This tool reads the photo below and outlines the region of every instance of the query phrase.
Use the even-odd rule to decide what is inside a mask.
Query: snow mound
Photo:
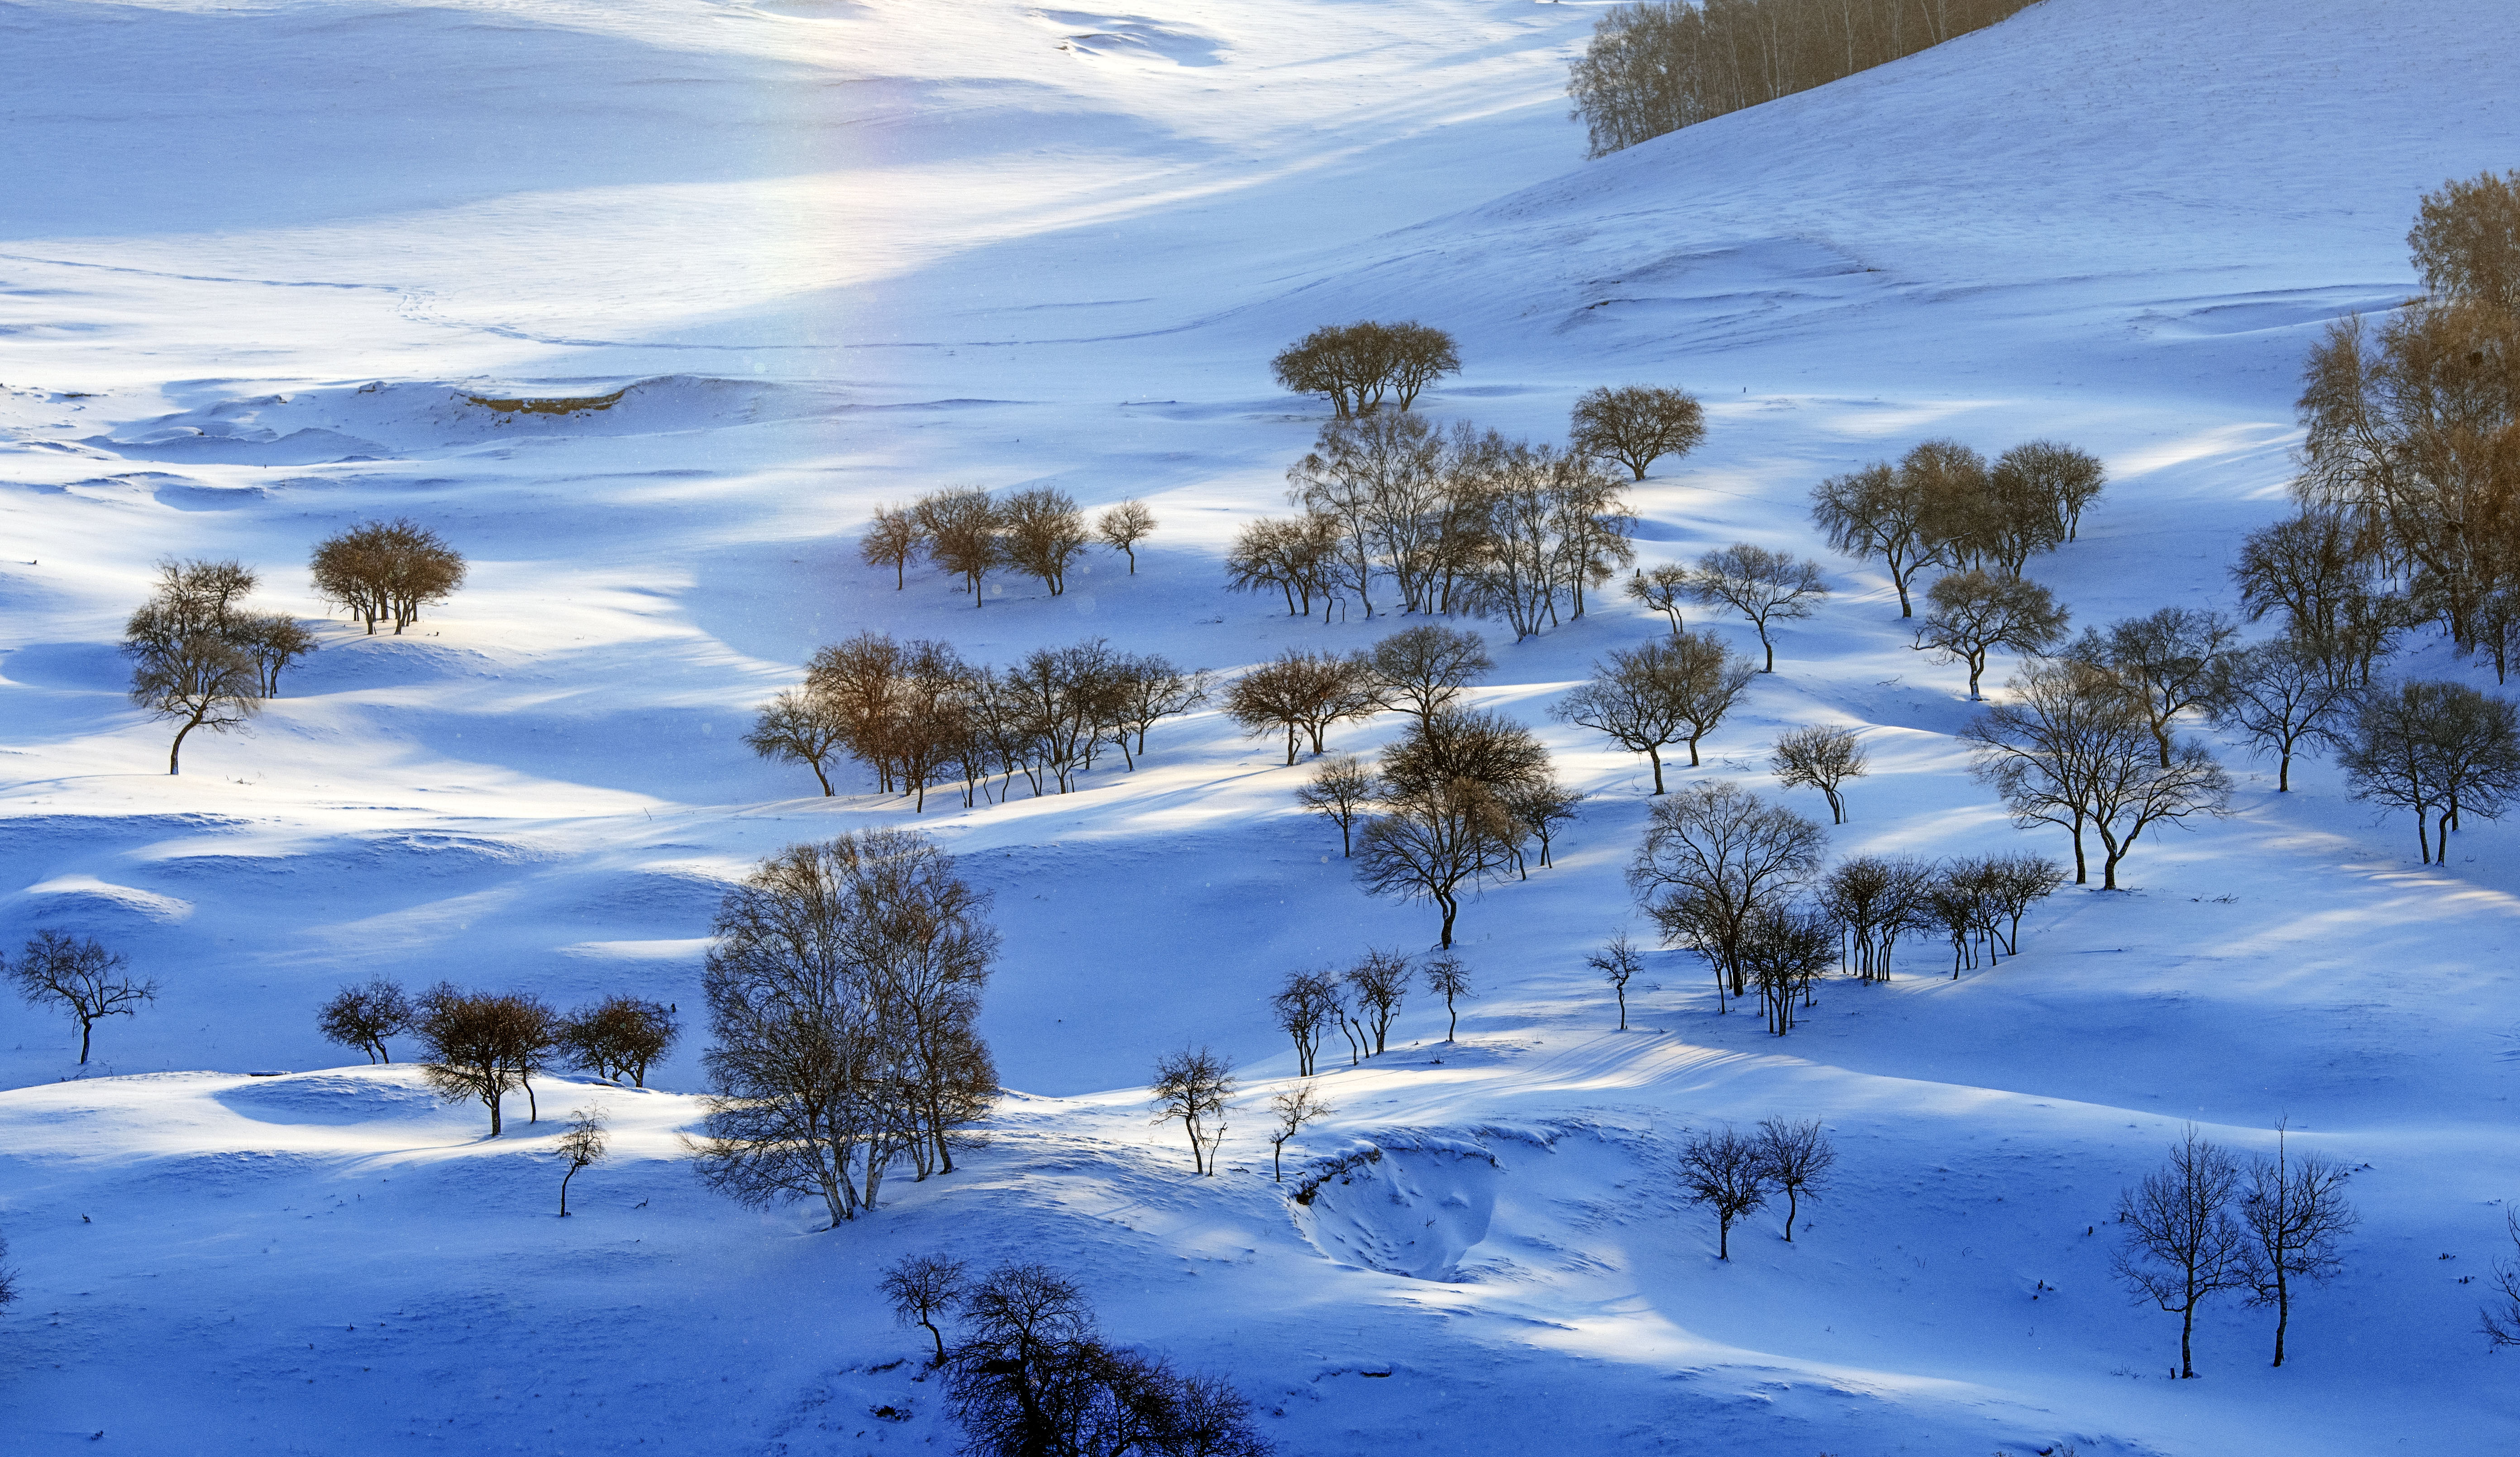
[[[445,1102],[419,1082],[417,1073],[405,1067],[384,1067],[366,1070],[349,1069],[256,1079],[211,1094],[214,1101],[241,1117],[267,1124],[336,1126],[446,1116],[449,1111]]]
[[[1488,1235],[1502,1171],[1493,1155],[1474,1145],[1432,1141],[1411,1149],[1367,1148],[1320,1168],[1297,1192],[1296,1220],[1301,1231],[1324,1255],[1335,1260],[1422,1280],[1453,1281],[1462,1257]]]

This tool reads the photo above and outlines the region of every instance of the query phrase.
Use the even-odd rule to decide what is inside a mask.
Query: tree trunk
[[[501,1099],[500,1094],[492,1093],[483,1098],[489,1109],[491,1124],[491,1136],[495,1138],[502,1134]]]
[[[2182,1314],[2182,1379],[2190,1379],[2194,1377],[2191,1354],[2192,1330],[2195,1300],[2191,1294]]]
[[[1765,665],[1762,672],[1772,674],[1774,670],[1774,650],[1762,624],[1759,628],[1759,633],[1765,653]]]
[[[2288,1289],[2285,1277],[2284,1262],[2280,1258],[2274,1262],[2275,1267],[2278,1319],[2275,1334],[2272,1366],[2280,1367],[2284,1357],[2284,1340],[2288,1323]]]
[[[1451,947],[1454,927],[1458,906],[1455,898],[1448,892],[1441,892],[1436,898],[1443,913],[1439,949],[1447,949]]]
[[[1729,1234],[1730,1216],[1720,1216],[1719,1221],[1719,1258],[1729,1260]]]
[[[566,1195],[569,1182],[573,1177],[579,1166],[572,1164],[571,1168],[564,1175],[561,1193],[560,1212],[560,1217],[567,1217]]]
[[[2278,793],[2288,792],[2289,766],[2292,755],[2288,747],[2279,756],[2279,773]]]
[[[209,704],[205,701],[187,723],[179,730],[170,748],[169,761],[169,775],[175,776],[180,774],[180,750],[186,736],[205,719]]]
[[[1627,1017],[1624,1000],[1624,985],[1613,988],[1617,996],[1619,1012],[1619,1030],[1623,1032],[1626,1030]]]
[[[78,1060],[80,1065],[84,1065],[88,1060],[90,1052],[93,1020],[82,1018],[82,1039],[80,1056]]]

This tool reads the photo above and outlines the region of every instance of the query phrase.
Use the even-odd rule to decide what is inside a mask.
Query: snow
[[[876,1271],[908,1251],[1052,1260],[1085,1282],[1112,1334],[1237,1376],[1287,1452],[2344,1453],[2490,1448],[2520,1409],[2473,1316],[2520,1173],[2513,1129],[2520,832],[2480,824],[2436,867],[2311,763],[2286,798],[2231,746],[2240,813],[2138,847],[2125,896],[2067,890],[2033,915],[2020,957],[1954,979],[1917,946],[1888,987],[1834,986],[1787,1039],[1716,1016],[1696,963],[1657,950],[1625,1033],[1582,954],[1635,919],[1618,878],[1643,822],[1645,768],[1544,713],[1595,655],[1660,630],[1624,602],[1512,647],[1478,701],[1532,722],[1594,800],[1548,869],[1466,906],[1462,1040],[1421,995],[1384,1057],[1324,1077],[1338,1114],[1289,1146],[1289,1175],[1355,1156],[1306,1207],[1269,1179],[1261,1102],[1294,1067],[1261,1001],[1283,971],[1431,939],[1432,913],[1364,899],[1271,746],[1207,714],[1157,726],[1140,769],[976,812],[841,797],[741,747],[749,709],[854,630],[941,638],[993,660],[1087,636],[1226,671],[1298,643],[1362,646],[1397,622],[1296,623],[1222,589],[1217,553],[1238,523],[1273,510],[1321,412],[1269,386],[1267,355],[1319,322],[1411,315],[1457,332],[1467,368],[1420,408],[1553,440],[1575,393],[1598,382],[1678,382],[1707,398],[1708,445],[1633,491],[1649,562],[1742,539],[1815,552],[1801,501],[1817,476],[1950,432],[1989,450],[2047,434],[2103,454],[2111,491],[2037,575],[2088,624],[2172,602],[2221,604],[2238,534],[2282,511],[2298,358],[2326,319],[2411,291],[2402,238],[2422,190],[2520,158],[2520,20],[2507,5],[2058,0],[1908,61],[1586,163],[1561,80],[1600,7],[1504,0],[1148,0],[1122,15],[974,1],[16,3],[0,10],[17,73],[0,227],[0,913],[111,938],[165,990],[76,1068],[74,1026],[25,1007],[0,1013],[0,1218],[25,1296],[0,1322],[0,1423],[13,1450],[395,1451],[861,1451],[952,1445],[933,1382],[872,1295]],[[322,996],[369,974],[691,1002],[717,893],[751,861],[796,839],[901,822],[939,834],[995,897],[1008,948],[982,1022],[1012,1092],[968,1165],[831,1234],[803,1208],[750,1213],[701,1191],[680,1151],[701,1088],[697,1029],[644,1091],[566,1082],[539,1102],[608,1113],[615,1158],[578,1174],[562,1223],[553,1126],[436,1102],[406,1066],[346,1068],[311,1025]],[[265,571],[260,604],[320,618],[299,563],[327,530],[396,513],[432,523],[473,559],[467,589],[399,640],[332,625],[250,732],[190,740],[182,778],[160,773],[166,733],[125,705],[114,637],[161,554],[237,555]],[[2185,1124],[2260,1151],[2275,1124],[2359,1169],[2349,1271],[2299,1303],[2287,1367],[2267,1370],[2268,1317],[2228,1303],[2199,1323],[2200,1382],[2171,1383],[2176,1318],[2130,1306],[2107,1271],[2113,1199]],[[1957,752],[1961,677],[1908,650],[1880,573],[1831,556],[1832,601],[1799,625],[1695,774],[1753,781],[1779,727],[1861,724],[1876,757],[1835,851],[2064,849],[2007,825]],[[1012,578],[978,610],[926,571],[900,593],[853,552],[868,508],[947,484],[1060,486],[1091,506],[1142,496],[1163,522],[1134,578],[1100,555],[1056,601]],[[1827,1121],[1843,1174],[1789,1245],[1753,1214],[1726,1263],[1665,1171],[1686,1128],[1775,1114]],[[1184,1039],[1214,1041],[1245,1079],[1218,1178],[1201,1181],[1132,1084]],[[613,393],[614,406],[549,417],[472,403]],[[2426,639],[2409,665],[2486,682]],[[1342,751],[1387,739],[1381,721],[1335,730]]]

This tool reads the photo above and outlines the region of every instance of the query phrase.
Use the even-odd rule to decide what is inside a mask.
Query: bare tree
[[[870,566],[892,565],[896,572],[896,591],[906,589],[906,564],[924,546],[924,535],[915,510],[879,506],[875,508],[859,545],[861,559]]]
[[[1853,730],[1825,726],[1811,726],[1782,734],[1774,745],[1771,764],[1780,785],[1787,788],[1804,787],[1820,789],[1830,805],[1834,823],[1846,823],[1845,808],[1839,785],[1868,773],[1868,757]]]
[[[1354,592],[1369,620],[1373,616],[1371,586],[1383,555],[1378,550],[1385,518],[1395,503],[1424,494],[1439,475],[1444,454],[1444,439],[1423,417],[1392,414],[1334,419],[1322,426],[1315,449],[1287,469],[1288,502],[1335,522],[1338,529],[1330,558],[1336,565],[1334,585]]]
[[[94,1025],[108,1016],[134,1016],[141,1005],[155,1001],[160,984],[154,978],[136,978],[128,972],[128,958],[92,937],[79,937],[48,928],[37,932],[24,943],[17,962],[0,969],[29,1006],[56,1006],[78,1022],[81,1030],[80,1065],[89,1059]]]
[[[1379,795],[1379,781],[1374,773],[1353,754],[1318,763],[1312,779],[1295,791],[1298,802],[1306,809],[1334,821],[1341,830],[1343,859],[1353,856],[1353,826],[1366,816]]]
[[[1699,766],[1698,742],[1716,728],[1756,675],[1746,660],[1735,655],[1714,633],[1679,634],[1667,642],[1649,642],[1630,651],[1612,650],[1606,662],[1596,661],[1592,680],[1571,692],[1551,710],[1554,718],[1601,732],[1630,751],[1644,753],[1653,767],[1656,796],[1665,792],[1659,748],[1679,741],[1688,744],[1691,768]]]
[[[966,487],[937,492],[921,499],[911,510],[930,558],[942,569],[963,577],[976,607],[984,601],[983,585],[987,573],[1008,562],[1006,516],[985,490]]]
[[[1973,775],[1997,790],[2020,826],[2050,822],[2074,834],[2078,884],[2087,880],[2083,835],[2087,828],[2100,836],[2104,853],[2104,889],[2116,889],[2117,866],[2153,824],[2182,824],[2193,817],[2228,815],[2231,782],[2204,745],[2190,740],[2175,747],[2170,768],[2158,767],[2147,718],[2113,676],[2071,659],[2036,663],[2012,680],[2013,701],[1990,706],[1963,728],[1960,737],[1971,746]]]
[[[1448,1017],[1447,1042],[1454,1041],[1458,1027],[1457,998],[1466,999],[1475,995],[1468,970],[1458,956],[1448,953],[1440,953],[1428,957],[1420,969],[1429,993],[1444,996]]]
[[[2239,629],[2216,611],[2166,606],[2147,616],[2118,621],[2104,633],[2090,629],[2066,650],[2065,655],[2113,673],[2144,713],[2164,768],[2170,767],[2174,727],[2180,715],[2192,711],[2211,716],[2220,709],[2228,692],[2228,661]]]
[[[1384,812],[1369,819],[1358,840],[1358,877],[1370,894],[1434,902],[1443,913],[1439,949],[1450,949],[1462,888],[1476,886],[1510,867],[1523,831],[1487,787],[1473,780],[1456,779],[1388,801]]]
[[[2189,1126],[2161,1169],[2122,1194],[2119,1211],[2125,1241],[2113,1259],[2113,1269],[2140,1302],[2147,1299],[2182,1318],[2181,1377],[2193,1379],[2192,1333],[2196,1309],[2216,1294],[2249,1286],[2249,1237],[2228,1212],[2241,1176],[2237,1162]]]
[[[1118,504],[1102,511],[1096,521],[1095,532],[1096,538],[1113,550],[1122,552],[1129,562],[1129,574],[1134,575],[1136,568],[1134,547],[1156,529],[1157,522],[1149,508],[1133,499]]]
[[[180,774],[180,751],[185,738],[198,728],[223,733],[246,723],[260,712],[264,678],[255,658],[223,638],[209,632],[192,633],[170,641],[149,641],[136,634],[123,644],[134,663],[129,696],[133,702],[156,717],[180,724],[169,753],[169,775]]]
[[[1312,1078],[1324,1026],[1339,1014],[1340,998],[1334,979],[1326,971],[1289,973],[1281,990],[1271,997],[1271,1008],[1279,1026],[1290,1036],[1298,1058],[1298,1077]]]
[[[383,1038],[411,1030],[416,1009],[400,984],[381,975],[362,986],[343,987],[319,1012],[318,1030],[327,1040],[363,1051],[373,1063],[391,1063]]]
[[[1585,455],[1617,461],[1631,468],[1635,480],[1642,482],[1652,462],[1665,455],[1686,455],[1703,440],[1705,433],[1704,410],[1695,397],[1681,389],[1642,386],[1597,387],[1579,398],[1571,415],[1569,440],[1571,448]]]
[[[2520,1210],[2505,1208],[2505,1225],[2516,1256],[2512,1260],[2496,1260],[2491,1276],[2496,1295],[2495,1302],[2480,1308],[2480,1331],[2489,1337],[2490,1347],[2520,1346]]]
[[[2031,906],[2049,896],[2064,883],[2064,869],[2059,863],[2029,852],[1989,858],[1984,891],[1990,919],[1988,933],[2000,941],[2004,954],[2016,954],[2021,920]]]
[[[1439,376],[1459,373],[1461,367],[1456,344],[1449,332],[1412,321],[1383,326],[1388,339],[1390,385],[1400,411],[1409,411],[1421,390]]]
[[[1587,958],[1587,962],[1614,991],[1619,1012],[1619,1031],[1627,1031],[1627,1009],[1625,1003],[1625,990],[1630,981],[1643,969],[1642,958],[1622,932]]]
[[[985,918],[987,896],[963,881],[950,858],[915,831],[876,830],[789,848],[766,860],[727,894],[713,926],[717,938],[702,970],[713,1043],[701,1060],[711,1086],[695,1154],[699,1177],[714,1190],[756,1207],[789,1197],[822,1198],[835,1226],[876,1203],[885,1170],[906,1156],[920,1176],[952,1170],[951,1150],[998,1095],[995,1067],[973,1025],[998,939]]]
[[[1272,1447],[1251,1430],[1251,1403],[1221,1377],[1181,1375],[1159,1355],[1107,1346],[1096,1334],[1093,1313],[1075,1284],[1044,1265],[1000,1266],[976,1283],[963,1307],[967,1337],[952,1356],[946,1395],[971,1457],[1265,1457]]]
[[[1819,825],[1788,810],[1769,804],[1728,780],[1690,786],[1650,808],[1647,832],[1627,876],[1631,891],[1662,930],[1665,943],[1697,949],[1716,974],[1720,1006],[1728,984],[1734,997],[1748,993],[1741,946],[1754,911],[1782,904],[1817,872],[1826,834]]]
[[[1876,463],[1854,472],[1826,479],[1814,491],[1811,514],[1834,550],[1862,560],[1878,556],[1889,573],[1905,618],[1913,616],[1910,586],[1920,572],[1949,560],[1945,544],[1932,530],[1934,510],[1921,476],[1900,470],[1885,463]]]
[[[2102,493],[2106,480],[2104,464],[2095,457],[2076,448],[2042,439],[2004,451],[1990,475],[2000,496],[2016,496],[2024,507],[2022,528],[2044,539],[2024,544],[2034,550],[2052,550],[2055,539],[2072,542],[2078,534],[2080,514]],[[2010,575],[2020,575],[2016,559]]]
[[[295,619],[280,614],[239,614],[230,618],[224,635],[229,642],[254,662],[259,675],[259,693],[267,699],[279,696],[278,684],[281,674],[297,659],[318,649],[318,642]]]
[[[1282,728],[1286,735],[1286,765],[1295,764],[1299,728],[1309,735],[1314,754],[1326,752],[1324,739],[1328,727],[1341,721],[1369,716],[1377,707],[1370,662],[1361,652],[1344,657],[1289,649],[1278,659],[1246,671],[1228,689],[1224,711],[1253,736]]]
[[[617,993],[570,1014],[559,1026],[560,1046],[570,1055],[571,1065],[616,1082],[626,1075],[641,1088],[650,1064],[666,1055],[681,1034],[676,1015],[664,1004]]]
[[[2045,651],[2062,637],[2069,615],[2043,587],[2023,579],[1994,577],[1976,569],[1949,574],[1938,580],[1928,594],[1929,613],[1915,634],[1914,649],[1937,651],[1942,661],[1966,663],[1969,671],[1969,699],[1980,701],[1979,684],[1991,650],[2001,647],[2027,654]]]
[[[1818,564],[1745,543],[1704,553],[1690,579],[1690,595],[1701,603],[1727,602],[1754,626],[1767,655],[1763,672],[1774,672],[1774,650],[1770,631],[1771,623],[1808,618],[1828,591]]]
[[[2520,786],[2520,728],[2511,703],[2452,682],[2408,682],[2362,695],[2353,736],[2339,757],[2354,798],[2414,811],[2423,861],[2447,862],[2447,839],[2462,809],[2494,818]],[[2438,817],[2439,842],[2427,830],[2427,815]]]
[[[1214,1155],[1225,1134],[1227,1104],[1237,1089],[1229,1067],[1222,1057],[1204,1046],[1162,1055],[1158,1060],[1150,1089],[1158,1123],[1180,1120],[1193,1151],[1194,1170],[1205,1176],[1214,1174]]]
[[[1056,488],[1042,487],[1011,493],[999,507],[1006,556],[1011,565],[1040,579],[1051,596],[1063,595],[1065,571],[1091,539],[1075,500]]]
[[[604,1117],[600,1110],[581,1108],[571,1111],[568,1122],[556,1141],[555,1152],[568,1165],[561,1187],[560,1217],[568,1217],[566,1198],[569,1183],[577,1172],[607,1157],[608,1147]]]
[[[2294,1281],[2323,1283],[2343,1268],[2336,1243],[2360,1222],[2344,1192],[2351,1170],[2317,1153],[2294,1160],[2288,1153],[2285,1127],[2279,1123],[2276,1158],[2253,1158],[2240,1203],[2241,1217],[2254,1242],[2247,1264],[2253,1304],[2275,1306],[2277,1318],[2272,1365],[2282,1366]]]
[[[2296,752],[2316,742],[2342,747],[2339,720],[2355,706],[2356,694],[2349,681],[2330,672],[2314,647],[2289,635],[2234,652],[2226,660],[2225,693],[2215,708],[2218,725],[2246,737],[2254,747],[2278,757],[2278,792],[2289,792],[2289,769]]]
[[[490,1137],[501,1135],[503,1095],[519,1087],[520,1070],[529,1067],[533,1057],[528,1043],[538,1030],[514,996],[465,992],[443,982],[420,997],[415,1027],[427,1054],[421,1070],[432,1089],[449,1102],[480,1101],[490,1113]]]
[[[1789,1199],[1783,1238],[1791,1242],[1800,1197],[1820,1197],[1826,1189],[1828,1175],[1837,1159],[1833,1144],[1818,1119],[1795,1121],[1773,1117],[1761,1121],[1758,1136],[1767,1180]]]
[[[1353,993],[1359,1021],[1372,1033],[1372,1046],[1367,1055],[1380,1055],[1385,1049],[1389,1026],[1406,996],[1413,976],[1409,956],[1397,951],[1370,949],[1344,976]]]
[[[1539,863],[1544,868],[1552,866],[1553,837],[1559,827],[1577,817],[1587,795],[1568,787],[1545,772],[1500,791],[1500,801],[1510,816],[1528,830],[1539,846]]]
[[[434,531],[405,517],[388,522],[367,521],[318,543],[309,565],[317,592],[363,621],[372,636],[379,621],[391,618],[396,636],[418,620],[423,607],[451,596],[469,573],[465,558]]]
[[[1317,1091],[1308,1078],[1292,1087],[1273,1095],[1269,1105],[1277,1124],[1268,1136],[1273,1148],[1273,1180],[1282,1182],[1282,1150],[1285,1144],[1298,1134],[1305,1124],[1329,1116],[1337,1111]]]
[[[1639,569],[1632,576],[1623,590],[1627,596],[1655,611],[1664,613],[1670,619],[1673,636],[1677,638],[1686,631],[1681,603],[1688,599],[1689,568],[1676,563],[1663,563],[1648,569]]]
[[[878,1287],[889,1302],[897,1325],[917,1325],[926,1330],[935,1346],[930,1367],[942,1367],[949,1357],[937,1320],[962,1304],[969,1290],[965,1261],[940,1254],[904,1256],[886,1269]]]
[[[1729,1230],[1732,1221],[1764,1205],[1769,1194],[1767,1158],[1759,1138],[1740,1134],[1728,1125],[1724,1128],[1693,1133],[1685,1143],[1675,1171],[1688,1201],[1710,1208],[1719,1220],[1719,1258],[1729,1259]]]
[[[1926,894],[1933,877],[1932,866],[1912,857],[1863,856],[1847,860],[1830,870],[1818,887],[1818,901],[1842,930],[1855,973],[1867,981],[1889,981],[1892,974],[1892,958],[1899,936],[1926,926]]]
[[[1394,634],[1377,642],[1371,655],[1372,675],[1381,706],[1415,713],[1422,726],[1456,704],[1469,685],[1495,667],[1478,634],[1422,624]]]
[[[1742,923],[1734,947],[1735,963],[1750,986],[1757,990],[1769,1032],[1784,1036],[1794,1026],[1796,1001],[1811,1005],[1813,986],[1839,957],[1839,928],[1826,915],[1800,904],[1777,901],[1755,906]]]
[[[743,742],[761,758],[805,764],[813,771],[827,798],[835,792],[825,764],[844,751],[850,741],[852,726],[810,689],[785,689],[762,709],[754,727],[746,734]]]

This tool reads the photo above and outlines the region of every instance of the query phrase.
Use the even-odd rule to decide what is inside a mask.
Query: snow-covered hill
[[[986,659],[1090,636],[1227,671],[1297,642],[1363,646],[1391,623],[1295,624],[1223,589],[1217,554],[1238,524],[1273,510],[1321,412],[1271,387],[1267,355],[1320,322],[1412,315],[1459,333],[1466,368],[1420,408],[1551,439],[1591,384],[1669,381],[1707,398],[1710,441],[1634,491],[1649,561],[1743,538],[1815,552],[1801,503],[1819,475],[1949,432],[1990,449],[2049,434],[2102,453],[2114,481],[2076,544],[2033,568],[2088,623],[2174,602],[2219,603],[2238,534],[2281,511],[2297,359],[2325,319],[2402,297],[2412,199],[2447,177],[2520,164],[2520,20],[2507,5],[2048,0],[2001,25],[1848,80],[1585,163],[1561,83],[1600,6],[1499,0],[1151,0],[1124,15],[922,0],[158,4],[0,4],[0,50],[16,61],[0,243],[0,949],[39,925],[108,936],[165,985],[81,1070],[61,1019],[0,1010],[0,1218],[25,1296],[0,1322],[0,1426],[12,1450],[853,1452],[952,1442],[917,1347],[872,1301],[875,1271],[909,1250],[1052,1260],[1081,1277],[1114,1334],[1237,1376],[1287,1452],[2339,1453],[2493,1449],[2520,1426],[2520,1401],[2472,1324],[2520,1170],[2513,1117],[2520,832],[2480,824],[2435,868],[2312,765],[2283,801],[2249,776],[2235,818],[2141,845],[2128,895],[2059,894],[2001,969],[1834,987],[1787,1040],[1714,1012],[1692,960],[1659,951],[1624,1035],[1582,954],[1633,919],[1619,877],[1643,820],[1642,767],[1543,713],[1595,655],[1659,630],[1623,604],[1508,649],[1480,701],[1531,721],[1594,799],[1552,868],[1468,905],[1463,948],[1481,991],[1447,1046],[1439,1009],[1404,1012],[1402,1051],[1325,1080],[1341,1112],[1297,1148],[1385,1155],[1301,1210],[1269,1182],[1256,1106],[1237,1115],[1221,1178],[1198,1182],[1132,1085],[1186,1038],[1229,1052],[1255,1103],[1293,1070],[1260,999],[1284,970],[1429,939],[1426,913],[1364,899],[1274,753],[1210,713],[1158,727],[1136,773],[1095,772],[1078,794],[922,816],[751,758],[741,732],[813,647],[863,628],[946,639]],[[779,845],[877,822],[933,830],[994,893],[1008,949],[982,1021],[1011,1088],[986,1153],[834,1234],[702,1193],[676,1143],[700,1087],[696,1034],[640,1092],[580,1083],[540,1100],[610,1111],[620,1157],[579,1175],[562,1224],[547,1121],[492,1142],[400,1068],[340,1070],[312,1008],[368,974],[688,1001],[721,884]],[[162,731],[126,706],[114,638],[161,554],[236,555],[265,571],[262,603],[319,618],[303,556],[332,528],[394,513],[428,520],[473,558],[472,584],[408,637],[362,639],[337,622],[251,733],[194,741],[168,779]],[[2302,1302],[2287,1366],[2266,1370],[2264,1317],[2227,1305],[2200,1326],[2204,1382],[2167,1383],[2176,1320],[2130,1305],[2107,1273],[2109,1210],[2186,1120],[2253,1150],[2275,1122],[2362,1170],[2348,1274]],[[1879,574],[1835,559],[1831,605],[1795,629],[1700,773],[1756,782],[1778,727],[1865,724],[1877,759],[1836,851],[2061,849],[2013,829],[1963,771],[1959,677],[1910,652]],[[853,551],[868,507],[961,483],[1148,499],[1164,524],[1134,578],[1100,560],[1055,601],[1013,580],[978,611],[931,572],[899,593]],[[1685,1128],[1774,1114],[1827,1120],[1844,1174],[1790,1246],[1762,1215],[1724,1264],[1665,1170]],[[630,386],[604,412],[519,418],[468,399],[598,395]]]

